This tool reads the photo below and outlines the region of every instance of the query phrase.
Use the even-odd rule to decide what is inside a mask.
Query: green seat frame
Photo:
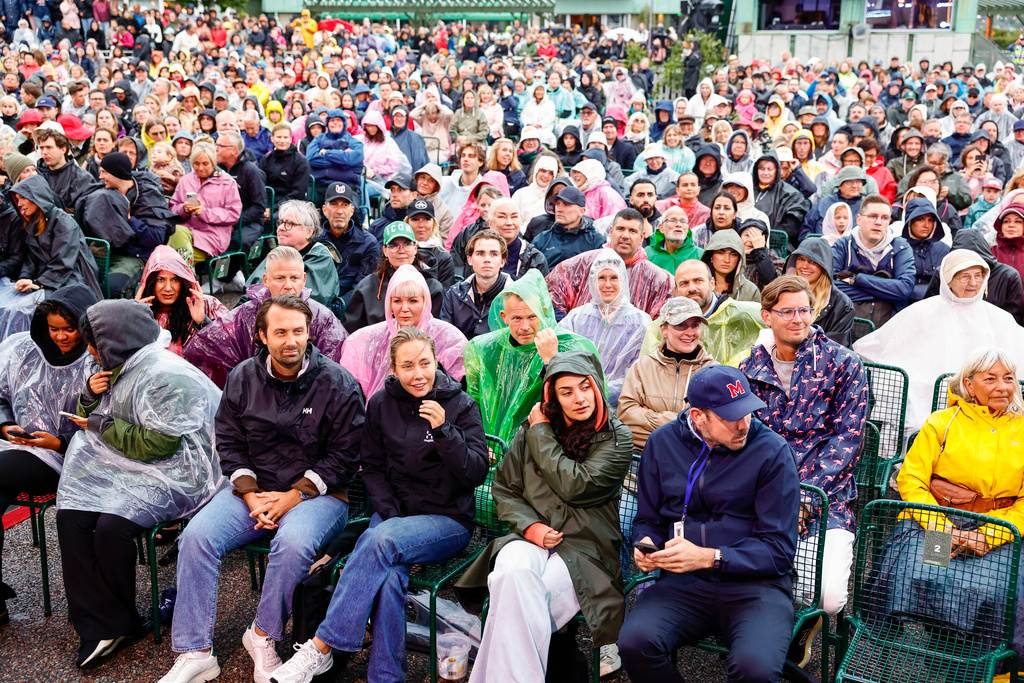
[[[909,377],[903,369],[893,366],[864,362],[864,366],[868,376],[870,386],[868,420],[877,426],[879,432],[878,463],[872,484],[880,493],[885,491],[886,474],[895,460],[903,453],[904,433],[909,385]]]
[[[1011,682],[1017,680],[1017,656],[1010,648],[1016,613],[1017,583],[1021,538],[1016,527],[1002,520],[943,507],[890,500],[876,500],[866,506],[859,522],[853,599],[842,628],[849,637],[837,671],[836,682],[891,683],[918,681],[971,682],[992,681],[999,662],[1008,662]],[[983,570],[974,558],[954,558],[947,567],[922,567],[921,571],[890,575],[887,581],[879,581],[878,573],[884,553],[894,551],[888,543],[895,527],[912,513],[918,519],[942,527],[946,515],[955,514],[962,524],[985,525],[994,532],[994,545],[1010,545],[1006,551],[988,554]],[[935,601],[924,601],[922,609],[910,600],[902,601],[908,608],[895,616],[886,608],[901,591],[918,591],[922,581],[947,581],[963,587],[966,606],[972,598],[970,587],[980,583],[982,570],[985,582],[994,584],[1006,600],[978,611],[969,633],[943,620],[930,609]]]
[[[244,277],[247,281],[251,271],[249,267],[248,254],[241,251],[241,232],[242,220],[241,215],[235,228],[232,240],[233,244],[238,245],[238,249],[230,250],[201,262],[197,262],[194,269],[201,286],[202,282],[202,276],[206,274],[211,296],[213,293],[213,279],[220,279],[226,276],[230,271],[232,260],[237,257],[239,259]]]
[[[22,493],[17,496],[12,505],[28,508],[31,528],[33,546],[40,548],[41,579],[43,598],[44,615],[48,617],[52,614],[49,578],[48,558],[44,515],[47,510],[55,505],[56,499],[56,494],[41,495]]]
[[[110,294],[108,278],[110,262],[111,246],[108,241],[100,238],[86,237],[85,240],[91,251],[96,263],[98,271],[98,277],[104,298],[110,298]]]
[[[770,250],[776,253],[783,260],[787,259],[789,254],[789,235],[784,231],[771,229],[769,236],[769,246]]]
[[[858,318],[854,317],[851,333],[851,345],[876,330],[874,323],[870,320],[862,318]]]

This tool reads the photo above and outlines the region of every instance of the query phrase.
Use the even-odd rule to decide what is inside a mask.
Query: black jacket
[[[800,229],[809,208],[809,202],[797,189],[781,180],[781,167],[776,154],[772,151],[764,154],[758,159],[751,171],[754,191],[755,207],[768,215],[771,229],[787,232],[791,246],[798,246]],[[769,161],[774,164],[776,171],[776,179],[770,186],[764,189],[760,188],[756,169],[761,161]]]
[[[290,199],[306,200],[309,186],[309,180],[311,173],[309,162],[295,145],[291,145],[287,150],[281,151],[275,148],[268,154],[259,159],[258,166],[263,172],[266,178],[266,185],[274,189],[276,206]]]
[[[550,270],[545,256],[528,241],[521,237],[509,246],[509,256],[503,269],[505,273],[511,275],[513,279],[518,279],[531,269],[536,269],[546,277]],[[520,244],[517,258],[513,255],[516,242]]]
[[[326,221],[323,227],[323,235],[317,240],[327,245],[338,255],[337,267],[339,282],[339,295],[347,300],[357,283],[365,277],[373,273],[380,259],[381,249],[378,243],[370,233],[354,220],[350,220],[349,229],[339,237],[334,236]]]
[[[611,147],[609,151],[609,156],[617,162],[622,169],[632,169],[635,163],[637,154],[635,146],[629,142],[620,138]]]
[[[305,474],[310,470],[320,479],[328,493],[344,489],[357,470],[365,416],[363,395],[359,384],[348,371],[310,346],[307,352],[308,364],[306,371],[290,382],[277,379],[267,369],[267,350],[262,350],[236,367],[228,376],[216,418],[217,446],[223,473],[229,478],[241,470],[247,470],[255,476],[255,486],[268,491],[287,491],[303,479],[319,483]],[[241,482],[235,481],[236,487],[242,488]]]
[[[348,302],[343,323],[350,334],[366,326],[384,321],[385,302],[389,282],[396,270],[389,264],[382,277],[374,272],[362,279],[356,286]],[[444,288],[438,280],[436,266],[431,257],[417,261],[416,267],[424,277],[431,295],[431,308],[433,316],[438,317],[440,313]],[[421,252],[420,256],[429,256],[429,252]]]
[[[440,319],[455,326],[469,339],[490,332],[488,319],[491,303],[511,280],[506,273],[501,273],[493,286],[482,295],[478,301],[478,295],[475,290],[475,274],[471,274],[464,280],[457,283],[445,292],[441,308]]]
[[[51,171],[41,158],[36,165],[38,174],[44,177],[53,191],[60,199],[64,208],[69,209],[77,208],[79,201],[95,191],[103,188],[103,184],[69,158],[66,164],[57,171]]]
[[[821,328],[829,338],[839,344],[851,348],[852,342],[850,337],[855,316],[854,305],[847,295],[834,285],[833,260],[831,248],[826,239],[819,237],[809,237],[804,240],[796,250],[792,252],[786,263],[785,273],[795,266],[797,256],[802,256],[814,262],[833,282],[829,296],[829,301],[813,322]]]
[[[411,396],[395,377],[388,377],[383,388],[371,397],[366,407],[366,419],[361,452],[362,473],[372,509],[384,519],[417,515],[445,515],[472,530],[475,520],[474,488],[484,483],[488,472],[488,451],[479,406],[457,383],[441,369],[436,372],[434,389],[421,399]],[[418,413],[423,400],[437,401],[444,410],[446,421],[435,429]]]
[[[1017,270],[1009,265],[998,262],[994,256],[981,230],[968,229],[957,231],[952,240],[952,249],[968,249],[978,254],[988,264],[990,271],[984,300],[1010,313],[1018,324],[1024,324],[1024,286]],[[938,295],[940,290],[941,272],[937,269],[931,278],[925,297]]]
[[[716,144],[708,143],[699,144],[695,154],[694,170],[698,177],[700,189],[698,196],[698,201],[708,207],[712,206],[714,197],[721,188],[722,178],[721,169],[722,157],[720,148]],[[717,167],[714,173],[709,176],[704,176],[699,170],[700,160],[706,156],[710,156],[716,161]],[[774,224],[770,227],[775,228]]]
[[[242,213],[242,229],[256,226],[259,234],[263,232],[264,212],[267,207],[265,187],[266,183],[266,178],[262,170],[254,163],[242,157],[229,169],[225,169],[235,180],[239,188],[239,193],[243,208]],[[308,176],[306,182],[308,188]]]
[[[376,241],[383,246],[383,233],[388,224],[395,222],[401,222],[405,220],[408,209],[396,209],[391,206],[390,202],[384,202],[384,206],[380,217],[372,221],[369,225],[369,231]]]
[[[5,190],[2,203],[0,201],[0,277],[6,277],[16,280],[26,253],[26,231],[23,227],[24,221]]]

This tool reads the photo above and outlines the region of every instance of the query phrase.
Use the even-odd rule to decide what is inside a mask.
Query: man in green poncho
[[[539,401],[545,367],[556,353],[582,349],[597,352],[592,342],[575,334],[558,329],[549,293],[543,277],[538,270],[531,269],[521,279],[509,283],[492,305],[490,313],[490,332],[470,340],[464,350],[467,390],[481,408],[486,432],[507,441],[526,417],[535,403]]]

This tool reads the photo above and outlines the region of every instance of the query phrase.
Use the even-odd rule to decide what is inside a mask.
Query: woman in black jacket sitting
[[[443,562],[467,547],[475,518],[474,489],[487,478],[488,454],[480,411],[474,400],[438,366],[434,341],[426,332],[414,327],[404,327],[392,339],[390,347],[392,378],[368,401],[361,456],[363,477],[374,514],[367,531],[362,534],[346,564],[326,615],[314,638],[296,647],[297,653],[270,676],[278,681],[308,681],[332,667],[331,651],[358,652],[363,648],[367,619],[373,618],[373,639],[367,680],[404,680],[406,668],[406,613],[408,580],[412,564]]]

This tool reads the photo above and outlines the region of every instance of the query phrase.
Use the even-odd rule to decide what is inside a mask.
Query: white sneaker
[[[271,683],[309,683],[314,677],[330,670],[333,664],[333,659],[330,653],[322,654],[311,639],[305,643],[293,645],[296,653],[289,661],[272,672],[270,679]]]
[[[612,673],[621,668],[621,660],[618,653],[617,644],[613,644],[605,645],[600,648],[600,676],[603,677]]]
[[[243,272],[240,270],[235,273],[233,279],[229,282],[224,284],[224,288],[225,292],[243,292],[246,290],[245,283],[245,277]]]
[[[274,641],[268,637],[261,637],[254,632],[254,624],[250,624],[243,635],[242,643],[254,663],[253,679],[255,683],[269,683],[271,673],[281,666],[282,662],[274,647]]]
[[[180,654],[170,670],[158,683],[203,683],[220,676],[221,671],[216,656],[211,655],[200,658],[196,656],[203,653],[190,652]]]

